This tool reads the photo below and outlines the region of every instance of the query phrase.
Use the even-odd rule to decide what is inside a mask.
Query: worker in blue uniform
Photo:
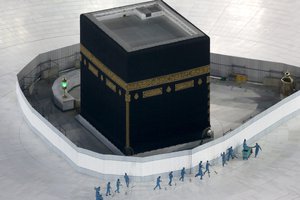
[[[172,186],[173,172],[172,170],[169,174],[169,181],[168,185],[171,186]]]
[[[200,176],[201,181],[202,180],[203,174],[202,168],[203,169],[202,161],[200,161],[198,168],[198,172],[195,176],[195,177]]]
[[[246,141],[246,139],[244,139],[243,144],[243,150],[247,150],[248,148]]]
[[[181,171],[181,175],[179,179],[180,180],[183,182],[184,181],[184,177],[186,173],[185,171],[185,167],[183,167]]]
[[[228,151],[227,160],[228,161],[231,159],[229,158],[235,159],[233,158],[237,156],[234,155],[233,147],[232,146],[228,148],[227,151]]]
[[[100,187],[95,188],[97,187],[94,188],[96,192],[96,200],[103,200],[103,198],[101,194],[100,193]]]
[[[255,148],[255,159],[257,157],[259,150],[262,150],[259,144],[258,146],[258,143],[256,143]]]
[[[106,196],[111,195],[111,186],[109,181],[107,184],[106,192]]]
[[[204,175],[207,171],[209,176],[210,173],[209,168],[211,165],[207,159],[206,165],[205,169],[206,167],[206,169],[204,173]]]
[[[121,184],[119,179],[118,178],[116,184],[116,188],[115,192],[120,193],[119,191],[120,187]]]
[[[154,190],[158,187],[160,190],[161,188],[160,184],[161,180],[161,176],[159,176],[156,181],[156,187],[155,185]]]
[[[202,161],[200,161],[198,166],[200,170],[200,168],[204,168],[203,167]]]
[[[226,163],[226,155],[224,151],[222,154],[221,152],[222,163],[223,168],[224,167]]]
[[[124,176],[124,177],[127,189],[129,186],[129,178],[126,172]]]

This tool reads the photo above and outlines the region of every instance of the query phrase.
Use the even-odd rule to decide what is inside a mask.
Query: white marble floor
[[[129,198],[125,198],[121,194],[117,199],[141,199],[138,197],[143,196],[143,199],[155,199],[159,200],[168,199],[187,199],[191,200],[204,199],[210,200],[221,199],[235,200],[246,199],[277,200],[281,199],[283,200],[300,199],[300,187],[299,183],[300,177],[300,156],[299,152],[300,148],[300,137],[299,133],[300,127],[299,123],[300,115],[284,124],[268,135],[257,141],[263,149],[260,153],[257,158],[250,158],[247,162],[240,159],[231,161],[223,168],[220,164],[213,166],[213,170],[217,171],[218,175],[212,172],[210,178],[206,177],[201,181],[192,176],[192,182],[179,183],[178,178],[174,178],[178,186],[170,188],[167,184],[167,177],[163,177],[163,189],[160,191],[153,191],[149,183],[137,187]],[[167,190],[163,190],[166,186]],[[154,181],[152,184],[154,188]]]
[[[224,168],[219,164],[214,165],[213,168],[218,174],[212,172],[210,178],[205,176],[203,182],[195,178],[191,174],[191,183],[188,177],[186,183],[179,183],[177,173],[174,179],[178,186],[169,188],[167,185],[167,177],[163,177],[162,185],[163,189],[159,191],[153,191],[154,182],[138,183],[132,183],[136,186],[126,196],[122,187],[120,194],[105,199],[130,199],[134,200],[147,199],[163,200],[166,199],[216,199],[220,198],[233,200],[246,199],[300,199],[300,186],[298,183],[300,179],[300,171],[299,167],[300,163],[300,137],[299,133],[300,127],[300,114],[296,118],[292,119],[258,141],[263,150],[258,157],[245,161],[238,159],[232,161]],[[106,180],[101,180],[81,174],[73,170],[71,166],[45,145],[27,126],[23,118],[19,116],[18,107],[11,95],[7,95],[7,99],[10,99],[11,105],[16,108],[11,110],[17,113],[8,118],[11,120],[2,120],[1,124],[6,126],[0,136],[1,145],[0,148],[0,199],[17,199],[21,198],[26,200],[37,199],[68,199],[72,200],[87,199],[94,199],[94,194],[93,187],[100,185],[104,190]],[[12,116],[18,119],[15,123],[11,123]]]
[[[104,186],[104,182],[92,177],[80,174],[72,169],[69,164],[46,146],[30,129],[26,124],[18,105],[15,92],[16,73],[39,53],[77,43],[79,42],[79,15],[80,13],[140,2],[136,0],[64,0],[12,0],[8,1],[0,0],[0,128],[0,199],[21,199],[26,200],[39,199],[43,200],[70,199],[94,199],[93,187],[100,184]],[[233,0],[213,0],[209,1],[201,0],[165,0],[175,9],[205,32],[211,36],[211,52],[224,54],[280,62],[300,66],[300,20],[299,16],[300,2],[291,0],[253,0],[249,1]],[[244,162],[239,160],[231,163],[224,170],[216,166],[219,175],[213,175],[200,183],[193,178],[191,183],[178,184],[174,190],[152,191],[152,183],[138,184],[130,195],[115,196],[114,199],[218,199],[300,199],[299,192],[300,171],[299,134],[299,115],[257,142],[262,145],[263,151],[259,158]]]

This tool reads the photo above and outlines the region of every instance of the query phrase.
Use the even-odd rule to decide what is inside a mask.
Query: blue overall
[[[107,185],[106,192],[106,196],[111,195],[110,191],[111,189],[110,182],[108,182]]]
[[[184,167],[181,171],[181,176],[179,180],[185,181],[184,180],[184,176],[186,172],[185,173],[185,169]]]
[[[168,185],[171,186],[172,186],[173,173],[172,170],[169,174],[169,181]]]
[[[204,174],[207,172],[210,173],[209,168],[209,166],[211,166],[208,160],[206,163],[206,171],[205,170]]]
[[[257,157],[259,150],[262,150],[260,146],[259,147],[258,143],[256,143],[255,148],[255,157]]]
[[[96,192],[96,200],[103,200],[102,195],[100,193],[100,187],[96,187],[98,188],[95,188]]]
[[[227,161],[231,160],[230,159],[230,156],[233,160],[234,157],[233,152],[233,148],[231,147],[226,150],[228,150],[228,154]]]
[[[162,177],[159,176],[156,181],[156,185],[154,189],[154,190],[158,187],[160,189],[161,189],[160,182],[161,182],[160,178]]]
[[[222,154],[221,152],[222,162],[222,163],[223,168],[226,163],[226,160],[225,153],[224,151]]]
[[[203,174],[202,167],[203,169],[202,160],[199,164],[198,172],[195,176],[195,177],[200,176],[201,181],[202,180]]]
[[[120,180],[118,179],[116,183],[116,186],[117,190],[116,188],[115,192],[120,193],[119,190],[121,183],[120,185]]]
[[[126,187],[129,187],[129,178],[126,172],[124,176],[124,177],[126,185]]]

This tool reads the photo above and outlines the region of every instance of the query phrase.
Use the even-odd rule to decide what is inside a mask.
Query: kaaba
[[[203,139],[203,131],[210,126],[209,100],[210,50],[210,41],[209,37],[164,2],[158,0],[89,13],[80,14],[80,43],[81,65],[81,115],[104,136],[121,151],[127,154],[138,153]]]

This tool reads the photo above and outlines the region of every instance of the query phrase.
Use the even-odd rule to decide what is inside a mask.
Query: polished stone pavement
[[[300,199],[300,186],[298,183],[300,179],[299,161],[300,141],[300,137],[299,133],[300,127],[300,114],[296,118],[292,119],[258,141],[263,150],[256,159],[252,158],[248,161],[244,161],[239,158],[231,162],[224,168],[218,163],[213,166],[213,170],[217,170],[218,174],[211,173],[211,178],[205,176],[203,182],[191,176],[191,182],[179,183],[177,173],[174,179],[177,183],[177,187],[166,187],[167,178],[163,177],[163,190],[153,192],[154,182],[138,183],[132,183],[136,186],[126,195],[122,187],[121,194],[108,199],[162,199],[199,199],[199,197],[206,199],[216,199],[218,198],[235,200],[244,199]],[[1,121],[1,123],[6,125],[5,134],[1,134],[0,138],[1,142],[0,161],[0,189],[1,187],[0,199],[19,199],[21,196],[23,200],[39,199],[79,199],[93,199],[94,194],[93,187],[99,185],[104,189],[106,180],[102,180],[78,173],[64,160],[45,145],[28,127],[22,117],[21,118],[17,114],[14,118],[20,118],[15,123]],[[18,113],[18,105],[14,101],[15,112]],[[12,102],[11,94],[6,97]],[[165,186],[168,190],[164,190]]]
[[[30,200],[34,199],[49,200],[66,199],[64,200],[94,199],[93,187],[97,185],[104,186],[104,181],[78,173],[64,160],[45,145],[26,124],[17,101],[15,91],[16,73],[39,53],[78,43],[79,39],[79,13],[139,2],[135,0],[113,0],[109,1],[89,0],[42,1],[36,0],[0,0],[0,127],[0,199],[17,199]],[[169,4],[211,37],[211,48],[213,53],[217,53],[285,63],[300,66],[300,20],[299,16],[300,2],[292,0],[254,0],[250,1],[230,0],[193,1],[187,0],[166,0]],[[300,162],[299,143],[300,115],[273,131],[258,142],[262,145],[263,151],[259,158],[246,161],[236,160],[223,169],[216,165],[217,175],[213,175],[200,183],[192,179],[192,183],[178,184],[174,190],[152,191],[153,183],[145,183],[136,186],[134,190],[128,196],[122,195],[107,199],[213,199],[229,199],[233,200],[246,199],[300,199],[299,190],[300,172],[299,168]]]

